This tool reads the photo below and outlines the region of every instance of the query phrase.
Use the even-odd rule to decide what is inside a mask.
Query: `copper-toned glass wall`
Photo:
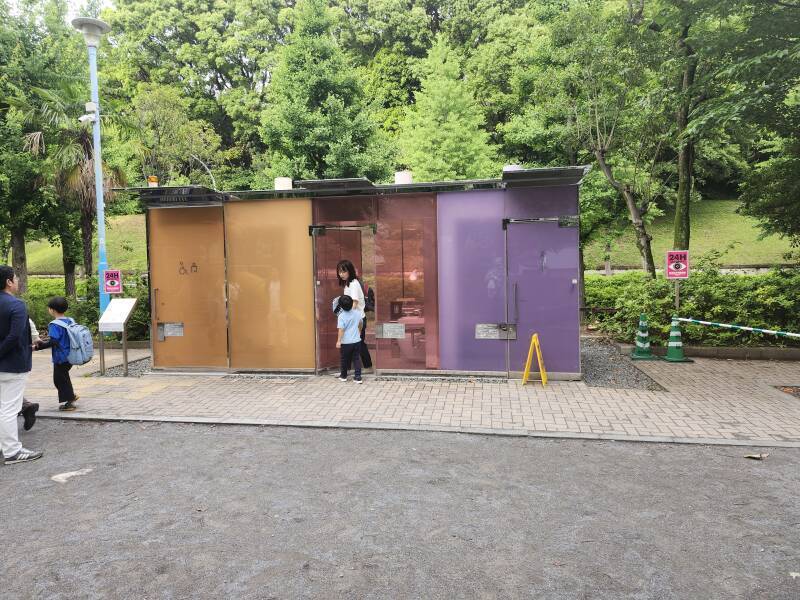
[[[153,357],[155,367],[228,367],[223,213],[222,207],[195,207],[155,209],[148,210],[148,240],[151,284]]]
[[[230,202],[225,205],[231,356],[231,367],[255,369],[313,369],[315,365],[315,352],[313,270],[312,244],[307,233],[312,211],[310,198],[245,202]]]
[[[376,328],[378,332],[376,366],[381,369],[411,370],[439,368],[438,328],[438,287],[436,233],[436,200],[433,194],[398,194],[378,198],[378,225],[375,243],[376,283]]]

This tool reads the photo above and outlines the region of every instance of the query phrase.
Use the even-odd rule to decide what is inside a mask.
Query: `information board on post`
[[[120,294],[123,292],[122,285],[122,275],[120,270],[104,270],[104,292],[108,294]]]
[[[113,298],[99,320],[98,331],[103,332],[123,332],[137,302],[137,298]]]
[[[128,377],[128,355],[127,332],[127,324],[132,314],[137,302],[137,298],[113,298],[101,316],[98,323],[100,355],[100,371],[101,375],[105,375],[105,356],[104,333],[121,332],[122,336],[123,364],[123,370],[124,376]]]
[[[667,279],[687,279],[689,276],[689,253],[685,250],[669,250],[666,254],[666,275]]]

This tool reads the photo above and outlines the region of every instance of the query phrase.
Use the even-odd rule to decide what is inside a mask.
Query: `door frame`
[[[345,231],[357,231],[362,232],[367,229],[371,230],[373,237],[377,234],[377,223],[370,223],[362,225],[346,225],[321,223],[310,225],[308,229],[312,244],[313,272],[313,276],[312,285],[314,297],[313,299],[315,311],[315,367],[314,372],[316,376],[330,371],[330,367],[321,367],[321,346],[319,320],[320,316],[317,312],[318,302],[318,269],[316,238],[322,235],[326,235],[326,230]],[[373,368],[377,371],[378,367],[376,361],[376,357],[373,357]],[[363,278],[363,242],[362,244],[362,276]]]

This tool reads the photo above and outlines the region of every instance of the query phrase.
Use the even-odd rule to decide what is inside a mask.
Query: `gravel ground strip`
[[[581,356],[584,379],[588,386],[629,389],[640,389],[654,391],[665,391],[663,387],[637,368],[628,356],[623,356],[612,342],[603,338],[589,337],[582,337],[581,342]]]
[[[129,377],[140,377],[150,372],[152,367],[152,362],[150,357],[133,361],[128,362]],[[123,377],[123,365],[117,365],[119,366],[107,367],[105,377]],[[100,372],[97,371],[89,375],[93,377],[101,377]]]
[[[406,599],[655,600],[798,600],[799,592],[800,455],[795,449],[714,447],[555,440],[413,432],[333,430],[141,423],[86,423],[44,420],[22,435],[26,446],[45,449],[44,458],[31,464],[0,467],[7,518],[2,519],[2,538],[7,548],[0,569],[0,598],[11,600],[68,599],[233,599],[380,600]],[[746,460],[748,453],[770,454],[762,460]],[[52,477],[72,475],[62,483]]]

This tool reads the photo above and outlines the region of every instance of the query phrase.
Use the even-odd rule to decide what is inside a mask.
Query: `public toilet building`
[[[375,292],[375,313],[368,312],[367,339],[377,373],[441,372],[517,376],[523,370],[532,334],[538,332],[549,377],[577,380],[581,375],[579,338],[580,296],[578,189],[587,167],[505,170],[501,179],[490,180],[376,185],[365,179],[294,181],[290,189],[227,193],[196,187],[140,189],[147,208],[147,242],[150,273],[153,359],[155,368],[236,371],[317,372],[338,367],[336,319],[330,301],[341,293],[335,271],[338,260],[352,260],[363,283]]]

